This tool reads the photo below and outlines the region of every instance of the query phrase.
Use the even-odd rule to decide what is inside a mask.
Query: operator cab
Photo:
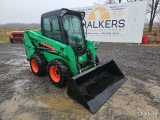
[[[41,19],[41,27],[42,35],[43,35],[50,38],[67,45],[70,45],[75,53],[75,54],[79,56],[80,55],[84,54],[86,52],[85,39],[84,31],[83,27],[84,23],[82,22],[84,18],[85,14],[84,12],[72,11],[73,10],[63,9],[65,8],[58,10],[49,12],[47,13],[42,14]]]

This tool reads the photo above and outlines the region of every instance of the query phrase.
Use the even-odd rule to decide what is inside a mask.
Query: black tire
[[[46,73],[46,69],[47,63],[43,55],[44,54],[35,54],[31,56],[30,61],[30,67],[33,73],[37,76],[44,76]],[[35,63],[35,67],[34,65]]]
[[[50,79],[55,86],[58,87],[62,87],[68,82],[70,75],[69,69],[68,68],[63,61],[59,59],[54,59],[56,60],[51,60],[53,61],[49,62],[48,66],[47,70],[48,68],[48,72]]]
[[[97,55],[96,56],[96,62],[97,66],[99,63],[99,59]]]

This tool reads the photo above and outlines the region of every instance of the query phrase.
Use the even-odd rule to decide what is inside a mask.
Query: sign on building
[[[87,30],[87,39],[91,39],[96,41],[113,42],[120,42],[137,43],[141,43],[143,30],[145,17],[146,7],[146,1],[140,1],[136,2],[133,2],[117,4],[111,4],[100,6],[96,6],[80,8],[73,9],[79,11],[84,11],[85,13],[85,27]]]

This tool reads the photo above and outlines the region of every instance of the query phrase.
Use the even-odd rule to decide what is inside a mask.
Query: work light
[[[85,16],[85,12],[81,12],[81,16],[83,20]]]
[[[68,9],[62,9],[61,16],[63,16],[66,12],[67,14]]]

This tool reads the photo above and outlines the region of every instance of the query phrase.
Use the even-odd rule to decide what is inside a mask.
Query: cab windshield
[[[82,53],[84,50],[84,38],[81,25],[81,21],[78,16],[72,15],[64,15],[62,19],[63,25],[65,31],[65,35],[68,40],[68,41],[72,48],[76,53]]]

